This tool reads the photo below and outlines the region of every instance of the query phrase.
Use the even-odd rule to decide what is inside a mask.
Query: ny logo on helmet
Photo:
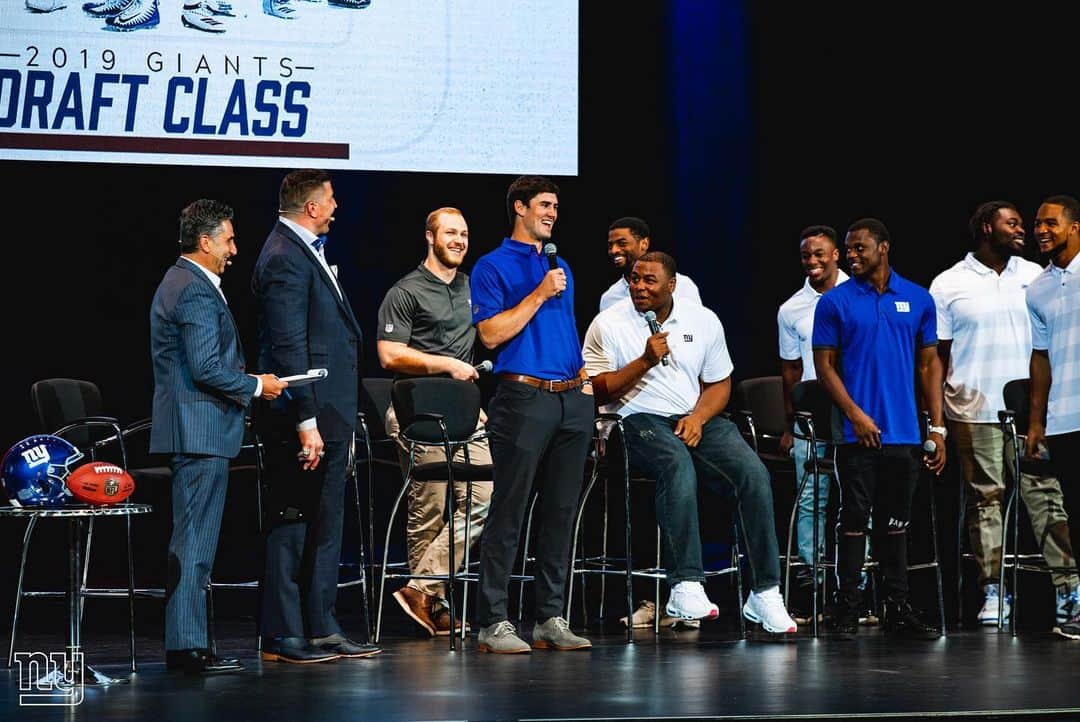
[[[33,468],[49,462],[50,458],[48,450],[44,444],[22,451],[21,454],[26,463],[28,468]]]

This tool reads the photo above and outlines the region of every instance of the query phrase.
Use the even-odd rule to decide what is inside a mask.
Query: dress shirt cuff
[[[257,398],[261,396],[263,383],[260,377],[255,375],[251,375],[256,379],[257,384],[255,389],[253,393],[253,398]]]
[[[313,418],[306,419],[297,424],[296,429],[298,431],[305,431],[315,429],[317,429],[317,417],[311,417]]]

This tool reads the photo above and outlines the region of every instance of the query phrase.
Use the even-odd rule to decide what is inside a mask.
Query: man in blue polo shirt
[[[494,371],[499,381],[489,408],[488,429],[494,470],[493,489],[487,524],[481,541],[479,598],[477,614],[479,651],[511,654],[531,651],[507,617],[508,582],[533,484],[541,490],[539,532],[536,537],[535,612],[532,647],[566,650],[590,648],[590,641],[573,634],[561,616],[573,519],[582,485],[585,459],[592,436],[594,413],[592,389],[585,372],[574,312],[574,285],[570,269],[549,244],[558,209],[558,187],[546,178],[524,175],[513,182],[507,192],[507,209],[513,232],[498,248],[477,260],[471,277],[473,321],[484,346],[495,351]]]
[[[902,277],[889,267],[890,238],[884,223],[870,217],[851,224],[845,240],[846,256],[853,279],[822,295],[816,308],[812,339],[817,376],[844,417],[842,440],[838,455],[841,495],[837,547],[838,590],[831,622],[839,637],[850,638],[857,632],[860,596],[858,587],[864,558],[866,529],[873,514],[874,549],[881,568],[886,599],[885,630],[891,635],[925,639],[938,638],[940,631],[922,621],[908,603],[907,564],[907,536],[912,500],[920,472],[920,458],[936,474],[945,466],[942,369],[936,350],[936,310],[928,291]],[[920,428],[911,380],[917,376],[931,421],[929,436],[937,448],[922,457]]]

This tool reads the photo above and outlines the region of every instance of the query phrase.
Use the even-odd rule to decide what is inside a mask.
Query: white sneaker
[[[998,624],[999,609],[1003,604],[1004,610],[1003,620],[1008,622],[1011,612],[1011,606],[1008,594],[1004,599],[1000,596],[998,584],[986,584],[984,588],[984,603],[978,614],[977,621],[983,626],[994,626]]]
[[[25,0],[25,5],[27,10],[36,13],[47,13],[62,9],[66,7],[66,0]]]
[[[672,589],[665,610],[669,617],[684,619],[715,619],[719,613],[718,607],[709,600],[701,583],[692,581],[684,581],[676,584]]]
[[[1053,630],[1055,633],[1059,632],[1061,626],[1069,622],[1073,616],[1074,610],[1080,609],[1080,588],[1075,588],[1071,589],[1057,589],[1056,594],[1055,617],[1055,626]]]
[[[778,587],[773,587],[760,593],[751,592],[742,610],[744,617],[752,622],[761,624],[766,631],[774,634],[793,633],[797,631],[797,626],[794,620],[790,617],[785,608]]]
[[[207,3],[201,2],[195,5],[184,5],[181,18],[183,25],[194,29],[212,33],[224,33],[227,28],[225,24],[216,18]]]

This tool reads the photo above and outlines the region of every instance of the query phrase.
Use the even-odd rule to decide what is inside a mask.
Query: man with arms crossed
[[[469,276],[458,270],[468,250],[469,230],[461,211],[445,206],[429,213],[426,222],[427,255],[423,263],[392,286],[379,308],[377,349],[381,366],[399,376],[445,375],[464,381],[474,381],[478,376],[473,361],[476,332],[472,324]],[[446,575],[449,571],[449,525],[444,518],[446,496],[444,487],[437,483],[413,481],[408,492],[408,514],[406,536],[410,573],[423,576]],[[452,628],[443,581],[415,578],[393,595],[406,613],[431,635],[448,635],[455,626],[460,631],[460,620]],[[491,495],[491,481],[472,481],[470,545],[480,538]],[[455,482],[456,514],[455,567],[461,565],[465,551],[467,482]],[[399,427],[392,405],[386,415],[387,434],[397,442],[403,471],[410,461],[406,445],[399,439]],[[445,453],[439,446],[417,446],[414,455],[415,464],[444,463]],[[492,462],[486,439],[469,443],[468,457],[471,464],[488,465]],[[455,460],[464,461],[465,455],[464,448],[455,453]]]

